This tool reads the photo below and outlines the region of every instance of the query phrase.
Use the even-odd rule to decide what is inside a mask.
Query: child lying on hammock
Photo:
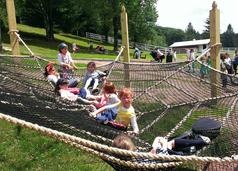
[[[65,79],[61,78],[57,81],[55,88],[55,92],[59,95],[64,99],[66,99],[70,101],[76,101],[78,100],[87,104],[92,104],[96,102],[92,99],[96,98],[95,97],[89,93],[90,92],[83,88],[82,89],[76,88],[72,88],[68,87],[69,81]],[[90,100],[91,98],[92,100]]]
[[[98,122],[106,124],[109,124],[115,127],[124,127],[124,129],[127,129],[131,123],[131,125],[133,129],[133,131],[126,131],[130,134],[138,134],[139,132],[139,130],[136,119],[136,115],[134,109],[132,105],[132,97],[133,95],[131,90],[127,88],[123,88],[119,93],[119,99],[121,100],[116,103],[109,105],[104,106],[95,111],[90,114],[91,116],[95,117]],[[117,108],[117,115],[113,115],[112,117],[111,113],[103,112],[107,109],[115,108],[116,106]]]
[[[210,138],[205,136],[199,135],[198,135],[191,139],[176,138],[169,141],[166,138],[162,137],[156,137],[152,145],[152,149],[153,148],[150,152],[153,154],[181,154],[182,156],[182,153],[177,152],[177,153],[173,150],[177,149],[181,149],[189,147],[193,147],[195,148],[194,150],[199,147],[202,147],[209,144],[211,142]]]
[[[183,153],[178,153],[174,152],[172,153],[170,152],[177,148],[182,148],[195,146],[196,147],[208,145],[211,141],[209,137],[199,135],[193,139],[188,139],[176,138],[169,141],[163,137],[156,137],[152,145],[152,149],[150,152],[150,153],[155,154],[172,154],[183,155]],[[124,134],[119,134],[119,135],[115,137],[112,143],[112,146],[115,147],[122,149],[130,150],[132,151],[136,151],[136,148],[132,140],[128,135]]]
[[[45,66],[45,70],[44,74],[47,79],[48,80],[54,84],[54,86],[55,86],[58,80],[59,78],[60,80],[60,75],[56,70],[56,69],[53,65],[53,63],[49,63]],[[76,78],[72,78],[68,80],[69,82],[68,88],[69,87],[76,87],[78,84],[79,80],[75,79]]]

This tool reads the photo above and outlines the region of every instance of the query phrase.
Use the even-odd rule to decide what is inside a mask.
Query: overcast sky
[[[205,29],[204,25],[206,20],[209,16],[209,12],[212,8],[212,4],[214,0],[158,0],[157,5],[157,9],[159,17],[157,23],[160,26],[168,27],[177,28],[184,30],[187,28],[189,22],[191,22],[195,30],[201,32]],[[220,12],[220,25],[221,33],[226,32],[228,24],[231,24],[233,29],[235,33],[238,33],[238,11],[237,0],[216,0],[217,5]]]

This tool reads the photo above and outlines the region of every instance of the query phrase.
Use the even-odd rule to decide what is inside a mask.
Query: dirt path
[[[77,63],[86,64],[91,61],[95,62],[97,67],[104,65],[105,65],[112,62],[113,61],[107,60],[91,60],[85,59],[81,59],[79,60],[74,60],[76,64]]]

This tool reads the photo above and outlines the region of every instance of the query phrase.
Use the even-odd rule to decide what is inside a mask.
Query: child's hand
[[[96,118],[97,114],[95,112],[91,112],[90,114],[89,112],[89,116],[95,118]]]
[[[135,136],[139,134],[133,131],[127,131],[127,134],[130,136],[134,137]]]

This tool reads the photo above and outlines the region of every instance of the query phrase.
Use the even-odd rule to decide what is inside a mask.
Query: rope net
[[[118,170],[154,170],[162,168],[177,167],[186,167],[197,169],[213,170],[215,168],[219,168],[226,169],[230,167],[237,168],[238,134],[238,114],[237,95],[238,89],[236,76],[227,75],[202,64],[199,60],[189,63],[184,62],[163,64],[153,63],[130,63],[115,62],[96,68],[102,71],[106,70],[110,70],[110,74],[108,80],[114,83],[118,89],[123,88],[126,82],[129,82],[134,93],[134,98],[133,105],[136,111],[138,124],[140,129],[140,134],[133,139],[140,152],[130,152],[123,150],[110,148],[112,141],[121,131],[106,125],[99,124],[93,118],[89,117],[89,112],[86,105],[75,102],[63,100],[54,93],[54,89],[44,76],[44,68],[49,62],[41,58],[34,57],[0,56],[0,113],[1,113],[35,124],[89,141],[93,144],[86,145],[79,142],[70,142],[75,144],[80,148],[85,149],[99,156]],[[213,136],[212,143],[204,148],[197,151],[195,156],[157,155],[152,155],[147,153],[151,148],[151,144],[154,138],[159,135],[171,139],[191,130],[194,123],[203,118],[209,118],[221,123],[221,128],[218,135]],[[82,80],[86,69],[85,68],[74,71],[74,76]],[[202,66],[206,68],[206,75],[201,78],[200,71]],[[222,80],[220,79],[226,76],[228,81],[226,87],[223,87]],[[216,79],[215,83],[210,80],[212,73],[215,73]],[[129,80],[125,80],[126,76],[127,71],[129,71]],[[211,95],[211,90],[216,90],[216,95]],[[214,135],[214,133],[210,130],[209,134]]]

